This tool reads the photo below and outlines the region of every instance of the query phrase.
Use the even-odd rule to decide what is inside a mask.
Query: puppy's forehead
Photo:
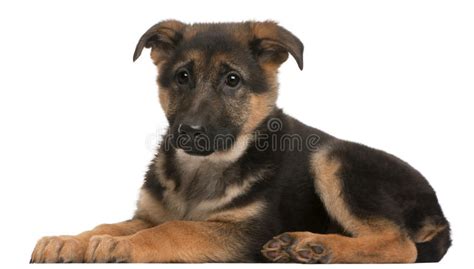
[[[193,24],[183,33],[183,39],[177,51],[177,55],[180,60],[176,62],[187,62],[191,59],[195,66],[201,70],[212,68],[217,70],[219,65],[226,64],[232,67],[241,66],[247,67],[252,61],[249,47],[250,33],[248,25],[244,23],[230,23],[226,24]]]
[[[247,52],[248,48],[249,38],[250,33],[248,25],[241,23],[228,23],[226,24],[194,24],[188,27],[183,34],[183,42],[181,42],[180,49],[184,52],[188,51],[199,52],[203,55],[228,54],[237,54]]]
[[[249,41],[251,34],[250,23],[196,23],[198,24],[193,24],[187,27],[183,35],[184,41],[190,41],[194,39],[211,38],[216,38],[224,41],[224,40],[237,42],[245,46]]]

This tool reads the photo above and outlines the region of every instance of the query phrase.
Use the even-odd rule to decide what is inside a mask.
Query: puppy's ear
[[[261,63],[270,63],[279,66],[288,59],[288,53],[293,56],[301,70],[303,69],[303,53],[304,47],[302,42],[290,32],[276,23],[271,21],[264,22],[251,22],[251,31],[253,35],[253,39],[250,43],[250,47]]]
[[[136,61],[140,56],[144,48],[152,48],[152,57],[156,64],[171,53],[182,39],[184,30],[186,28],[186,24],[175,20],[167,20],[154,25],[147,31],[143,34],[138,43],[135,50],[133,57],[133,61]]]

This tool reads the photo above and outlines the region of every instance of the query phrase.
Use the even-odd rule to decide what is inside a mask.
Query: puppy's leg
[[[149,223],[139,219],[135,219],[114,224],[106,224],[100,225],[93,229],[94,230],[87,231],[75,236],[54,236],[41,238],[37,243],[31,257],[31,263],[49,263],[64,262],[68,263],[73,262],[84,262],[84,257],[90,238],[96,235],[100,235],[123,236],[132,234],[144,229],[151,227]]]
[[[101,236],[93,237],[87,251],[85,261],[90,262],[137,262],[141,263],[148,262],[213,262],[240,261],[245,260],[244,253],[245,249],[244,238],[240,237],[242,228],[237,224],[228,222],[208,221],[201,222],[197,221],[170,221],[158,226],[141,231],[129,236],[121,236],[117,237],[105,236]]]
[[[410,263],[415,262],[417,255],[415,244],[408,238],[395,231],[388,231],[353,238],[335,234],[324,235],[307,232],[289,232],[276,237],[264,246],[262,252],[269,260],[276,262],[324,263]]]

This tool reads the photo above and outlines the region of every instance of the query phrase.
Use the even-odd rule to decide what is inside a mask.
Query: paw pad
[[[264,245],[262,249],[262,253],[269,261],[276,262],[287,262],[310,263],[329,263],[331,259],[331,256],[329,252],[322,244],[313,242],[307,243],[301,242],[291,235],[286,233],[279,236],[275,237]]]

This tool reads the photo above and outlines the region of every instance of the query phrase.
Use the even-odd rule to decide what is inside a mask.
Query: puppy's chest
[[[250,198],[249,195],[266,184],[258,184],[272,177],[272,169],[268,165],[249,168],[249,165],[243,165],[238,162],[228,162],[187,155],[168,156],[161,154],[154,160],[153,173],[147,180],[148,183],[142,191],[138,202],[136,215],[147,219],[152,222],[159,223],[172,220],[194,220],[201,221],[213,219],[239,209],[233,201]]]
[[[174,219],[197,220],[205,220],[224,207],[234,199],[246,193],[252,180],[244,180],[239,178],[240,172],[239,168],[233,164],[210,161],[202,157],[187,156],[175,159],[177,169],[176,178],[164,178],[163,180],[173,181],[174,185],[163,192],[163,203],[170,217]]]
[[[170,212],[180,218],[185,219],[199,219],[204,218],[212,211],[222,205],[222,200],[226,195],[226,185],[223,177],[224,169],[218,166],[214,166],[205,162],[194,161],[196,162],[183,163],[185,162],[178,163],[178,177],[171,179],[177,183],[175,189],[166,191],[163,196],[164,202]]]

